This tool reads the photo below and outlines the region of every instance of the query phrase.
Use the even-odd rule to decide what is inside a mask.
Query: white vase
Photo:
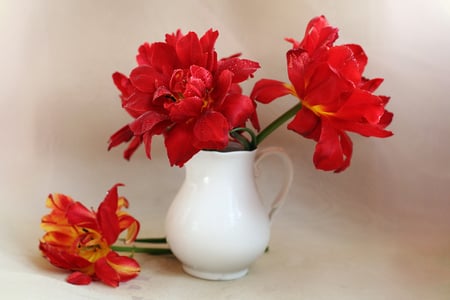
[[[281,148],[268,148],[263,150],[247,151],[219,152],[215,151],[202,151],[196,154],[186,165],[186,174],[184,182],[169,209],[166,219],[166,235],[168,243],[173,253],[181,262],[186,273],[196,277],[212,280],[227,280],[236,279],[246,275],[249,267],[264,251],[269,244],[271,216],[283,201],[292,181],[293,173],[291,160]],[[255,167],[266,155],[275,155],[279,157],[285,166],[284,181],[280,191],[269,207],[265,207],[261,201],[255,182]]]

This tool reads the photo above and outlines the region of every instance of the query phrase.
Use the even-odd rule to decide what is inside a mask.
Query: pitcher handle
[[[291,159],[288,155],[282,148],[278,147],[269,147],[257,151],[255,162],[255,168],[257,168],[259,163],[266,157],[274,155],[280,159],[284,166],[285,170],[285,174],[283,183],[279,192],[274,199],[270,205],[268,216],[271,221],[273,215],[284,202],[293,180],[293,167]]]

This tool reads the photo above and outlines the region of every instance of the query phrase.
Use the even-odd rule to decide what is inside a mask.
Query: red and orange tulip
[[[82,204],[63,194],[50,194],[47,199],[46,206],[51,209],[50,213],[42,218],[41,226],[46,232],[40,241],[39,248],[46,259],[52,264],[61,268],[73,271],[68,277],[67,281],[74,284],[88,284],[93,280],[100,280],[110,286],[118,286],[120,282],[126,281],[137,276],[140,271],[140,266],[134,259],[126,256],[121,256],[112,250],[111,246],[123,231],[127,230],[126,244],[134,241],[139,231],[139,222],[121,209],[128,207],[128,201],[123,197],[118,197],[118,188],[121,184],[116,184],[108,192],[104,200],[96,211],[89,210]]]

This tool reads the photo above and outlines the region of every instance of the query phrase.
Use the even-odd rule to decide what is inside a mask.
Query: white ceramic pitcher
[[[200,278],[212,280],[227,280],[236,279],[246,275],[249,267],[265,250],[269,243],[271,216],[282,203],[291,185],[293,174],[292,162],[281,148],[272,147],[261,150],[224,152],[210,151],[201,151],[186,163],[186,174],[184,182],[169,209],[166,219],[166,236],[170,247],[175,256],[182,262],[184,270],[189,274]],[[265,207],[260,198],[255,182],[255,168],[262,159],[269,155],[277,155],[285,167],[284,182],[278,194],[269,207]]]

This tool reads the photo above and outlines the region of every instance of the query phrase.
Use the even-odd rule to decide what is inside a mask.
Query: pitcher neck
[[[219,175],[227,175],[232,176],[238,173],[248,173],[253,174],[253,166],[256,154],[256,150],[250,151],[241,151],[223,152],[202,150],[195,155],[191,160],[186,163],[186,176],[201,176],[206,175],[210,176]]]

